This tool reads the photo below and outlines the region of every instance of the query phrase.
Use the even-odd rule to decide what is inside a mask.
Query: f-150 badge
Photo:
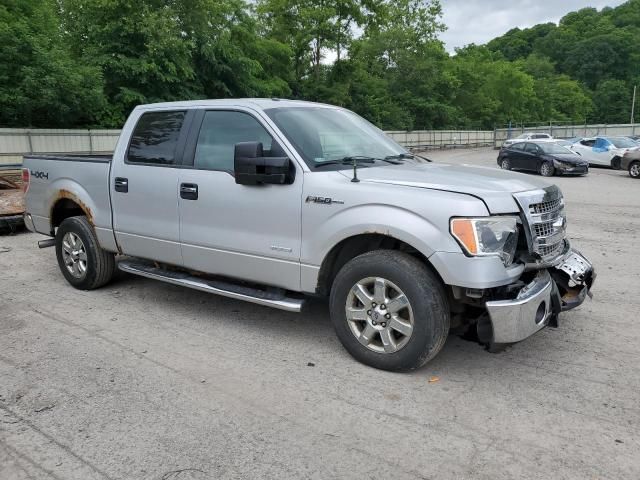
[[[306,201],[306,203],[313,203],[329,205],[332,204],[344,204],[344,201],[338,200],[333,199],[329,197],[309,196],[307,196]]]

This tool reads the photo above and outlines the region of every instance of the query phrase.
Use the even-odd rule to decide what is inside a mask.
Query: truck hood
[[[487,167],[468,165],[452,165],[437,163],[411,163],[407,162],[400,165],[390,165],[375,167],[358,168],[358,177],[361,181],[447,191],[475,196],[483,200],[490,212],[494,214],[519,212],[518,206],[513,197],[513,193],[541,189],[549,186],[550,184],[538,178],[528,175]],[[340,173],[351,178],[353,172],[341,169]]]

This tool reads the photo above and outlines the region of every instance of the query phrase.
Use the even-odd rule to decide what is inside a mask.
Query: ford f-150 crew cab
[[[593,266],[567,242],[564,200],[558,187],[529,176],[485,167],[438,165],[411,154],[371,124],[348,110],[328,105],[273,99],[177,102],[139,106],[130,114],[112,156],[26,156],[23,171],[26,205],[25,222],[29,229],[54,238],[39,243],[54,246],[62,274],[73,287],[90,290],[110,282],[116,268],[133,274],[290,311],[300,311],[308,294],[328,298],[331,318],[340,341],[357,360],[389,371],[421,367],[441,350],[449,332],[475,328],[480,341],[491,348],[518,342],[547,326],[557,326],[558,314],[583,302],[594,280]]]

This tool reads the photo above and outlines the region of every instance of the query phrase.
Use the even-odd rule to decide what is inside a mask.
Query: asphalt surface
[[[24,233],[0,238],[0,479],[288,479],[325,478],[462,479],[640,479],[640,320],[640,259],[637,254],[640,228],[640,183],[621,172],[599,169],[582,178],[554,178],[566,195],[570,239],[595,265],[598,272],[593,301],[562,315],[560,329],[548,329],[500,354],[488,354],[479,345],[451,336],[440,355],[423,369],[410,374],[390,374],[358,364],[343,349],[332,331],[325,303],[313,303],[303,315],[290,314],[122,274],[109,286],[91,293],[74,290],[64,280],[56,265],[54,249],[37,249],[38,235]],[[495,165],[495,150],[459,150],[427,154],[441,162]]]

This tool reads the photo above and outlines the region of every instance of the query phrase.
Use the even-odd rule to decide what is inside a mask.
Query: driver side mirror
[[[260,142],[241,142],[234,145],[234,171],[236,184],[249,185],[272,184],[290,184],[294,182],[295,171],[289,157],[264,157],[263,144]]]

